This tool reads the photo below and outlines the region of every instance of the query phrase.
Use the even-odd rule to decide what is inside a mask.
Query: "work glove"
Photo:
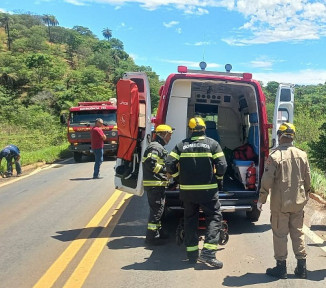
[[[262,205],[264,204],[258,201],[257,204],[257,209],[260,211],[262,211]]]
[[[217,180],[218,188],[219,191],[223,191],[223,180],[219,179]]]

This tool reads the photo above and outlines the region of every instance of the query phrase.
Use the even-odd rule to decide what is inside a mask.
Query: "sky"
[[[137,65],[150,66],[163,81],[169,74],[177,72],[177,66],[183,65],[191,69],[199,69],[199,62],[206,61],[208,71],[225,71],[225,64],[230,63],[233,68],[231,72],[248,72],[253,74],[253,78],[266,84],[270,81],[303,85],[326,84],[326,0],[0,0],[0,11],[14,14],[29,13],[41,15],[46,14],[54,15],[62,27],[71,28],[75,26],[83,26],[89,28],[99,39],[103,39],[102,30],[108,27],[112,32],[112,36],[123,42],[125,51],[132,57]]]

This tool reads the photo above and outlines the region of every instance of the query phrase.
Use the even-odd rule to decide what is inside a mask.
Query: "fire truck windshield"
[[[70,124],[81,125],[94,125],[96,117],[97,118],[102,118],[105,124],[112,125],[116,125],[116,111],[112,110],[91,111],[87,110],[89,111],[75,111],[70,113]]]

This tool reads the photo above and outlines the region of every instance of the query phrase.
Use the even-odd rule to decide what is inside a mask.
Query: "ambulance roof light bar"
[[[188,66],[178,66],[178,73],[188,73],[203,74],[218,75],[222,75],[234,77],[238,77],[242,78],[247,81],[252,79],[252,73],[238,73],[224,72],[220,72],[201,70],[191,70],[186,67]],[[230,68],[229,65],[228,68]]]

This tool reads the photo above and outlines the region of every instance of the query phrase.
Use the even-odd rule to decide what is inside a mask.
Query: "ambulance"
[[[271,149],[278,145],[276,132],[280,124],[284,122],[293,122],[294,94],[294,87],[290,84],[280,84],[277,91],[274,111],[273,124],[268,123],[266,108],[266,99],[259,81],[254,80],[251,73],[231,73],[232,65],[226,64],[224,72],[206,71],[206,62],[200,62],[200,70],[191,70],[184,66],[178,66],[178,72],[169,75],[159,92],[160,99],[157,112],[155,116],[155,126],[166,123],[175,129],[169,144],[164,147],[170,152],[177,143],[190,135],[188,124],[189,119],[196,116],[202,117],[206,124],[206,135],[220,143],[226,157],[228,167],[223,180],[224,184],[223,191],[219,191],[222,212],[245,211],[247,217],[252,221],[257,221],[260,215],[256,205],[265,162]],[[141,72],[127,72],[117,84],[117,121],[119,140],[119,145],[115,170],[115,185],[117,189],[140,196],[143,194],[141,159],[145,149],[152,139],[152,123],[150,89],[146,74]],[[183,207],[179,199],[179,192],[177,183],[166,190],[166,209],[178,209]],[[272,136],[270,140],[270,131]]]

